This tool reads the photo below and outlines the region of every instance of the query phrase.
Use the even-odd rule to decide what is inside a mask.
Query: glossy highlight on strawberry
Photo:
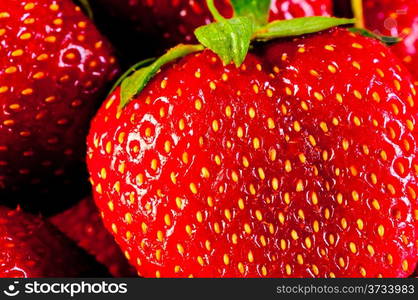
[[[80,9],[68,0],[36,0],[30,1],[4,0],[0,3],[0,190],[1,202],[14,205],[15,201],[32,210],[52,210],[65,205],[66,197],[77,199],[73,194],[86,194],[84,156],[85,150],[84,141],[90,120],[96,109],[106,86],[117,73],[118,68],[110,46]],[[31,199],[27,203],[22,199]]]
[[[378,41],[353,34],[343,29],[334,29],[320,33],[292,39],[274,41],[248,55],[241,67],[226,65],[209,50],[188,56],[163,68],[141,93],[124,108],[120,107],[120,89],[116,90],[105,102],[93,122],[88,141],[88,164],[95,198],[106,225],[141,276],[151,277],[407,277],[413,273],[417,260],[417,234],[415,225],[418,215],[416,176],[416,92],[409,74],[397,59]]]

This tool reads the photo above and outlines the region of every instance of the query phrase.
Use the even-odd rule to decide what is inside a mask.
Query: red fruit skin
[[[13,0],[2,0],[0,4],[0,173],[0,202],[15,205],[15,198],[23,206],[32,210],[46,209],[51,210],[65,205],[67,199],[76,199],[78,195],[86,193],[84,156],[85,150],[85,141],[90,121],[108,84],[114,77],[118,70],[110,45],[99,33],[89,19],[70,0],[37,0],[29,2]]]
[[[83,249],[96,258],[96,260],[105,266],[114,277],[131,277],[136,275],[136,273],[127,261],[120,249],[116,244],[112,235],[104,227],[96,206],[91,198],[87,197],[71,208],[61,213],[50,218],[49,221],[68,237],[75,242]]]
[[[69,240],[52,225],[39,217],[25,213],[19,210],[14,210],[1,206],[0,209],[0,278],[28,278],[51,277],[97,277],[108,276],[106,270],[91,257]]]
[[[364,0],[363,3],[366,27],[380,34],[384,35],[400,37],[404,40],[391,48],[400,58],[414,76],[416,81],[418,78],[418,0]]]
[[[379,42],[338,29],[293,40],[279,40],[248,56],[240,70],[231,65],[224,67],[217,56],[209,51],[189,56],[163,69],[133,101],[120,110],[119,89],[109,97],[94,119],[88,139],[88,164],[95,197],[105,223],[140,274],[147,277],[406,277],[413,273],[417,259],[415,221],[418,217],[416,197],[416,122],[417,112],[414,103],[417,99],[410,75],[395,57]]]
[[[143,57],[137,53],[149,54],[151,56],[179,43],[195,42],[194,31],[199,26],[210,23],[213,19],[206,5],[206,0],[151,0],[98,0],[92,3],[102,20],[99,20],[100,26],[107,34],[115,45],[119,45],[119,50],[123,53],[122,57],[126,60],[126,55],[133,57],[133,64]],[[271,6],[270,20],[318,15],[332,15],[332,0],[273,0]],[[229,0],[215,0],[216,6],[223,15],[229,18],[232,14],[232,8]],[[138,47],[132,47],[132,42],[138,39]],[[121,28],[115,30],[115,26],[121,26]],[[116,21],[109,23],[109,18]],[[121,35],[121,30],[127,34]],[[126,36],[131,37],[127,42]],[[146,40],[146,47],[143,46]]]

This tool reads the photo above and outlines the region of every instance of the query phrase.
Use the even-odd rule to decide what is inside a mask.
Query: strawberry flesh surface
[[[148,277],[407,277],[413,273],[417,259],[417,233],[415,227],[418,218],[416,173],[418,166],[416,155],[416,94],[410,74],[392,54],[378,41],[356,35],[340,28],[291,40],[275,41],[248,55],[242,67],[224,66],[217,56],[209,51],[189,56],[164,68],[135,99],[121,110],[119,88],[106,101],[93,122],[88,141],[88,162],[95,198],[107,226],[140,275]]]

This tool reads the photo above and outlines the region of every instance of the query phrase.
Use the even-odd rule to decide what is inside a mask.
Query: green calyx
[[[204,50],[204,47],[201,45],[185,45],[181,44],[171,49],[165,54],[156,60],[152,64],[146,65],[152,61],[145,61],[141,62],[142,66],[148,65],[136,71],[135,71],[129,76],[123,79],[121,85],[121,106],[123,107],[138,94],[144,89],[146,85],[159,70],[166,64],[192,53]]]
[[[270,6],[270,0],[231,0],[235,12],[234,17],[230,19],[226,19],[217,11],[213,0],[207,0],[208,6],[215,19],[217,22],[197,28],[195,32],[196,37],[200,43],[220,56],[225,65],[234,62],[237,67],[241,65],[245,58],[252,41],[267,41],[279,38],[297,36],[317,32],[341,25],[354,24],[354,19],[335,18],[327,17],[310,17],[279,21],[268,23],[268,19]]]
[[[385,36],[380,35],[366,29],[354,27],[349,29],[351,32],[367,37],[373,38],[387,45],[387,46],[391,46],[396,44],[402,41],[402,38],[399,37]]]
[[[219,56],[225,65],[233,62],[238,68],[244,61],[252,42],[259,41],[263,42],[279,38],[298,36],[322,31],[337,26],[353,24],[355,20],[350,19],[327,17],[310,17],[279,21],[268,23],[271,0],[230,0],[234,10],[234,16],[229,19],[223,17],[216,8],[213,0],[205,0],[216,22],[195,29],[195,35],[200,44],[196,45],[187,45],[181,44],[171,49],[158,59],[143,61],[129,69],[118,81],[115,86],[121,85],[121,108],[125,106],[145,88],[147,84],[163,66],[189,54],[202,51],[207,48],[211,50]]]

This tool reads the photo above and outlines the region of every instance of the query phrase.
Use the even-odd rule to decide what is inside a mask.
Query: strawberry
[[[379,34],[389,36],[399,37],[403,40],[392,48],[395,54],[399,56],[410,71],[414,75],[416,80],[418,75],[418,0],[363,0],[363,16],[358,16],[364,19],[364,23],[365,27]]]
[[[97,263],[94,259],[85,253],[62,234],[53,226],[41,218],[23,212],[19,209],[15,210],[0,206],[0,277],[16,278],[53,277],[87,277],[108,276],[103,267]]]
[[[72,194],[82,194],[87,187],[83,187],[85,169],[83,159],[85,151],[84,141],[89,122],[107,83],[113,78],[118,70],[110,45],[99,33],[89,19],[70,0],[37,0],[31,1],[1,0],[0,5],[0,196],[2,203],[14,203],[14,199],[20,199],[21,205],[30,209],[37,210],[42,208],[53,209],[64,205],[67,198],[78,199]],[[71,183],[80,183],[76,189]],[[26,202],[22,199],[31,199]],[[56,200],[58,194],[60,201]]]
[[[345,29],[326,29],[336,25],[350,23],[350,20],[317,17],[265,23],[249,16],[246,12],[255,10],[252,1],[243,1],[233,19],[225,19],[211,6],[216,22],[197,29],[195,35],[203,45],[179,45],[151,64],[127,76],[105,102],[93,121],[88,140],[87,160],[96,201],[107,227],[140,275],[148,277],[407,277],[413,273],[417,260],[417,229],[418,211],[416,177],[418,162],[416,158],[416,92],[409,73],[382,43],[374,39],[355,34]],[[266,44],[254,44],[250,54],[247,50],[253,40],[270,42]]]
[[[106,266],[111,274],[116,277],[126,277],[134,276],[136,272],[132,270],[123,254],[115,243],[114,239],[104,227],[98,211],[91,198],[87,197],[71,208],[61,213],[50,218],[50,222],[54,225],[69,238],[74,241],[82,248],[95,257],[97,261]]]
[[[136,61],[140,57],[139,52],[150,56],[160,53],[162,49],[175,45],[180,42],[196,41],[193,34],[194,29],[211,21],[212,17],[204,0],[138,0],[134,1],[128,0],[98,0],[93,3],[98,16],[103,19],[99,22],[102,28],[111,38],[115,45],[120,45],[119,49],[122,53],[122,58],[126,59],[127,54]],[[271,0],[270,20],[289,19],[294,17],[332,15],[332,0]],[[215,3],[224,16],[232,16],[231,0],[216,0]],[[132,47],[132,43],[137,39],[138,47]],[[147,47],[143,47],[143,40],[147,40]],[[121,35],[120,31],[130,32],[126,35]],[[116,20],[109,23],[109,18]],[[123,27],[115,30],[115,26]],[[131,39],[125,39],[128,35]]]

